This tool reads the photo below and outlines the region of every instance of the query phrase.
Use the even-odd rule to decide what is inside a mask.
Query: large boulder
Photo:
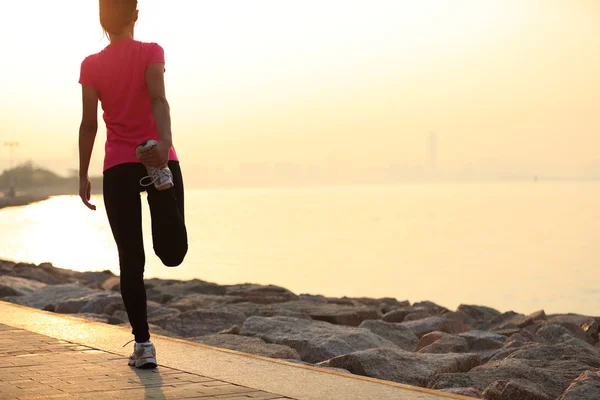
[[[41,282],[23,278],[10,276],[0,276],[0,298],[11,296],[22,296],[30,294],[47,286],[46,284]]]
[[[418,351],[420,353],[430,353],[434,354],[455,353],[465,353],[469,351],[469,345],[468,341],[464,338],[459,336],[453,335],[447,335],[427,346],[423,348]]]
[[[194,293],[189,295],[176,298],[166,303],[168,307],[177,309],[183,312],[199,309],[205,309],[218,307],[227,304],[236,302],[238,299],[234,297],[230,296],[203,294]]]
[[[446,319],[442,317],[431,317],[414,321],[410,321],[401,323],[404,327],[411,329],[415,334],[419,338],[428,333],[436,331],[454,334],[468,331],[472,328],[459,321]]]
[[[474,352],[478,352],[491,350],[495,350],[503,347],[508,341],[508,337],[503,335],[490,332],[475,330],[471,330],[466,332],[460,333],[459,336],[466,339],[469,344],[469,351]]]
[[[146,288],[148,293],[148,297],[153,296],[168,295],[172,298],[176,298],[181,296],[185,296],[196,293],[199,294],[226,295],[226,288],[217,284],[196,279],[185,281],[154,279],[150,279],[145,281]]]
[[[443,373],[453,373],[466,372],[480,364],[479,356],[472,354],[423,354],[408,352],[398,348],[378,348],[342,355],[320,363],[319,365],[330,367],[342,368],[356,374],[406,384],[424,387],[437,375]]]
[[[501,315],[501,312],[495,309],[488,307],[475,305],[471,305],[461,304],[456,310],[465,314],[474,320],[477,324],[481,324],[492,319]]]
[[[571,383],[558,400],[596,400],[600,399],[600,372],[585,371]]]
[[[165,330],[173,332],[177,335],[183,337],[192,337],[203,336],[217,333],[234,325],[241,325],[246,318],[244,314],[215,310],[195,310],[173,315],[168,315],[152,318],[151,322],[155,325],[159,326]]]
[[[77,312],[86,304],[90,297],[103,292],[89,288],[80,284],[77,283],[73,284],[49,285],[26,295],[12,298],[11,301],[22,305],[40,309],[49,309],[54,310],[56,305],[70,301],[77,302],[77,306],[73,312]],[[76,300],[81,299],[80,302]]]
[[[558,344],[569,340],[573,338],[573,334],[566,328],[560,325],[554,324],[539,327],[536,333],[537,337],[541,339],[537,341],[542,341],[549,344]]]
[[[551,397],[547,394],[542,392],[533,385],[526,382],[515,380],[500,380],[492,383],[483,393],[483,398],[486,400],[513,400],[517,399],[522,400],[554,400],[554,397]]]
[[[363,321],[373,319],[379,319],[380,315],[379,310],[362,306],[354,306],[325,303],[303,300],[275,303],[263,305],[245,302],[246,303],[228,304],[218,307],[220,309],[243,312],[247,317],[254,316],[272,317],[273,316],[286,316],[290,317],[323,321],[338,325],[359,326]]]
[[[464,374],[441,374],[431,381],[429,387],[436,389],[459,387],[474,387],[480,390],[484,390],[495,381],[514,380],[512,381],[526,382],[529,386],[533,385],[536,391],[553,399],[561,395],[574,379],[587,370],[596,370],[600,368],[600,350],[578,339],[572,339],[569,341],[555,345],[549,345],[537,343],[528,343],[514,349],[512,353],[500,360],[493,360],[483,365],[479,366]]]
[[[314,363],[322,361],[344,354],[351,353],[355,351],[381,347],[397,347],[392,343],[367,329],[341,326],[319,321],[313,321],[288,317],[274,317],[268,318],[255,316],[247,319],[242,326],[242,335],[258,337],[269,343],[282,344],[295,349],[300,355],[303,361]]]
[[[247,302],[261,304],[267,304],[280,303],[297,300],[298,296],[287,289],[278,286],[270,285],[265,286],[252,284],[245,284],[243,285],[234,285],[225,287],[227,295],[236,297],[238,302]]]
[[[243,336],[228,334],[215,334],[205,336],[190,338],[189,340],[215,347],[233,350],[266,357],[282,359],[291,359],[300,360],[300,356],[297,351],[285,345],[273,344],[267,343],[260,338]]]
[[[426,347],[446,336],[450,335],[449,334],[444,332],[435,331],[426,334],[422,336],[419,340],[419,341],[413,350],[413,351],[417,352]]]
[[[376,334],[388,340],[404,350],[410,351],[414,349],[419,340],[411,329],[400,324],[394,323],[390,323],[378,320],[367,320],[360,324],[359,328],[367,329]]]
[[[125,308],[121,295],[108,292],[96,294],[90,297],[88,302],[83,306],[80,312],[84,313],[88,313],[103,314],[111,315],[117,310],[124,310]]]
[[[364,306],[375,309],[378,309],[382,315],[394,309],[402,307],[410,307],[410,302],[406,300],[400,301],[394,298],[380,298],[376,299],[361,297],[363,298],[349,298],[355,306]]]

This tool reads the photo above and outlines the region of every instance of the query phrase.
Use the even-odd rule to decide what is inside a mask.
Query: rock
[[[584,324],[590,320],[595,318],[578,314],[553,314],[547,316],[547,322],[557,324],[568,323],[580,326]]]
[[[289,301],[297,300],[298,296],[287,289],[272,285],[265,286],[257,285],[234,285],[232,286],[225,286],[226,294],[232,296],[239,298],[239,302],[247,302],[261,304],[266,304],[281,303]]]
[[[456,353],[466,353],[469,349],[469,345],[468,341],[464,338],[459,336],[453,335],[448,335],[443,337],[431,344],[423,348],[418,351],[420,353],[431,353],[435,354]]]
[[[473,305],[469,305],[461,304],[456,310],[465,314],[474,320],[478,323],[483,323],[501,315],[499,311],[489,307]]]
[[[152,294],[153,296],[157,296],[166,294],[171,296],[173,298],[190,295],[195,293],[199,294],[220,295],[226,295],[226,288],[217,284],[195,279],[187,281],[152,279],[145,281],[147,292]]]
[[[443,389],[440,391],[452,394],[481,399],[482,397],[482,393],[478,390],[475,388],[470,387],[468,388],[453,388]]]
[[[400,324],[390,323],[378,320],[366,320],[358,327],[370,330],[372,332],[388,340],[404,350],[411,351],[415,346],[419,340],[412,330]]]
[[[405,317],[413,312],[411,307],[404,307],[402,308],[396,309],[389,312],[382,316],[383,321],[392,323],[396,323],[403,322]]]
[[[533,325],[537,322],[541,321],[545,321],[547,318],[544,311],[542,310],[526,316],[525,315],[517,314],[510,318],[495,326],[490,330],[494,331],[501,330],[512,328],[524,328],[530,325]]]
[[[182,337],[192,337],[203,336],[213,334],[237,324],[241,325],[246,318],[244,314],[213,310],[195,310],[186,312],[176,315],[170,315],[154,318],[151,322],[155,325],[172,332]]]
[[[378,320],[381,316],[378,310],[366,308],[357,308],[353,310],[343,311],[331,310],[333,311],[313,311],[308,315],[314,320],[327,322],[338,325],[354,326],[357,327],[364,321],[369,320]]]
[[[120,292],[120,277],[116,276],[112,276],[114,277],[110,277],[104,281],[102,283],[100,287],[101,289],[109,291],[113,291]]]
[[[75,279],[65,271],[59,270],[46,263],[37,266],[33,264],[23,263],[16,263],[12,268],[10,275],[41,282],[48,285],[52,285],[75,282]]]
[[[593,343],[597,343],[600,339],[599,336],[600,330],[600,326],[597,321],[593,320],[590,320],[585,323],[581,325],[581,327],[587,335],[588,335],[593,338]]]
[[[338,298],[326,297],[326,301],[328,304],[332,304],[344,306],[351,306],[351,307],[355,306],[355,303],[350,299],[345,297],[343,298]]]
[[[429,388],[438,389],[457,387],[474,387],[480,390],[484,390],[492,383],[499,380],[514,380],[532,385],[536,390],[552,399],[558,398],[574,379],[587,370],[597,370],[600,366],[600,351],[589,344],[575,338],[570,341],[556,345],[549,345],[537,343],[529,343],[517,348],[502,360],[493,360],[477,367],[464,374],[440,374],[429,384]]]
[[[13,296],[22,296],[30,294],[47,286],[47,285],[38,281],[18,277],[8,276],[0,276],[0,298],[4,297]]]
[[[443,332],[436,331],[425,334],[419,340],[418,344],[415,346],[414,351],[417,352],[433,343],[442,338],[449,335],[450,334]]]
[[[323,296],[321,295],[301,294],[298,296],[298,300],[301,301],[311,302],[325,304],[323,303],[327,303],[327,299]]]
[[[600,399],[600,372],[585,371],[573,381],[558,400],[595,400]]]
[[[129,320],[126,311],[122,310],[116,310],[108,319],[108,323],[114,325],[120,325],[128,322]]]
[[[477,352],[491,350],[495,350],[503,347],[506,342],[508,341],[508,337],[498,334],[484,331],[474,330],[466,331],[458,335],[464,338],[468,341],[469,345],[469,351],[473,352]]]
[[[169,317],[175,317],[182,313],[178,309],[167,307],[160,307],[148,307],[147,316],[149,321],[153,321],[155,319]]]
[[[280,316],[287,316],[297,318],[310,319],[327,322],[338,325],[357,326],[365,320],[376,319],[380,319],[380,313],[375,309],[370,309],[365,307],[349,306],[325,303],[326,304],[300,300],[282,303],[278,303],[263,305],[252,303],[246,303],[228,304],[218,307],[218,309],[243,312],[247,316],[261,316],[265,317]]]
[[[319,365],[346,369],[352,373],[400,383],[424,387],[436,375],[442,373],[455,373],[468,371],[480,363],[479,356],[472,354],[422,354],[408,352],[398,348],[379,348],[360,351],[336,357],[321,363]]]
[[[240,312],[246,315],[246,317],[257,316],[269,317],[276,316],[286,316],[304,319],[311,320],[310,316],[305,311],[322,306],[325,307],[338,307],[334,305],[326,305],[305,301],[299,301],[297,302],[277,303],[266,305],[261,305],[253,303],[243,303],[227,304],[214,308],[219,310],[231,312]]]
[[[428,318],[434,316],[428,311],[417,311],[419,312],[414,312],[407,315],[405,317],[403,322],[410,321],[414,321],[423,319]]]
[[[543,393],[534,386],[522,381],[512,380],[499,380],[492,383],[483,393],[483,398],[487,400],[512,400],[516,399],[523,400],[553,400],[555,397],[550,398],[547,394]]]
[[[75,276],[78,280],[81,283],[95,289],[103,289],[103,283],[109,279],[114,278],[120,279],[114,275],[110,270],[104,270],[106,271],[97,272],[93,271],[83,272],[76,273]]]
[[[512,320],[516,317],[523,317],[523,314],[518,314],[512,311],[509,311],[496,316],[478,325],[478,330],[494,330],[494,332],[499,333],[504,330],[509,329],[514,329],[517,327],[507,323]],[[507,329],[502,327],[506,325],[510,326]]]
[[[537,335],[538,334],[533,333],[528,329],[521,329],[521,331],[511,336],[510,339],[514,341],[517,341],[525,343],[532,342],[536,342],[541,343],[545,341]],[[534,331],[540,328],[536,326],[536,329],[533,329]]]
[[[430,317],[422,320],[403,322],[402,325],[411,329],[415,334],[419,338],[428,333],[436,331],[455,334],[456,333],[461,333],[472,329],[459,321],[447,320],[441,317]]]
[[[16,290],[10,287],[2,285],[1,287],[0,285],[0,298],[6,298],[22,296],[23,295]],[[10,301],[10,299],[7,300]]]
[[[465,324],[466,325],[474,327],[478,325],[477,321],[468,315],[464,313],[459,311],[454,311],[456,312],[448,312],[444,314],[443,315],[444,318],[450,320],[454,320],[459,321]]]
[[[242,326],[242,335],[258,337],[269,343],[282,344],[294,348],[300,355],[303,361],[315,363],[359,350],[381,347],[397,347],[392,343],[367,329],[342,326],[319,321],[312,321],[287,317],[274,317],[268,318],[255,316],[247,319]]]
[[[594,340],[590,334],[586,333],[584,329],[579,325],[575,323],[569,322],[557,322],[559,325],[564,327],[571,332],[574,337],[591,344],[593,344]]]
[[[212,308],[235,302],[239,299],[232,296],[213,295],[201,294],[192,294],[184,297],[175,298],[167,302],[168,306],[179,310],[183,312],[200,309]]]
[[[536,335],[540,337],[545,343],[554,344],[558,344],[568,340],[574,337],[571,331],[560,325],[553,324],[551,325],[542,326],[538,331],[537,329]]]
[[[413,304],[413,308],[421,308],[426,310],[433,314],[437,315],[441,315],[446,313],[450,311],[446,308],[430,301],[421,301],[423,302],[418,302]]]
[[[375,308],[379,310],[383,314],[387,313],[392,310],[402,307],[410,307],[410,302],[405,300],[406,301],[399,301],[394,298],[381,298],[377,299],[363,298],[351,298],[354,304],[358,306],[362,305],[371,308]]]
[[[260,338],[226,334],[215,334],[200,337],[190,338],[189,340],[205,344],[210,346],[228,349],[257,355],[266,357],[282,359],[291,359],[300,360],[300,356],[296,350],[284,345],[266,343]]]
[[[92,289],[77,283],[74,284],[49,285],[26,295],[12,298],[10,301],[23,305],[35,308],[42,309],[48,305],[54,305],[58,306],[61,303],[94,295],[103,292]],[[82,307],[86,304],[89,299],[83,300],[79,303]]]
[[[517,328],[508,328],[506,329],[498,329],[494,330],[494,333],[498,334],[503,335],[510,338],[514,335],[521,332],[521,329]]]
[[[124,310],[125,308],[124,304],[122,300],[121,295],[117,294],[103,293],[99,293],[90,298],[88,302],[85,304],[81,310],[81,312],[85,313],[106,314],[111,315],[117,310]]]
[[[241,333],[242,331],[240,326],[236,325],[234,325],[234,326],[228,329],[225,329],[217,333],[222,334],[241,335]]]

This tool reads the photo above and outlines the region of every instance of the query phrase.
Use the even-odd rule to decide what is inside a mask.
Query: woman
[[[82,61],[79,82],[82,86],[82,119],[79,134],[80,176],[79,194],[84,204],[93,211],[97,208],[90,202],[90,183],[88,171],[98,124],[97,117],[98,101],[102,106],[107,132],[103,171],[103,194],[106,211],[119,254],[121,293],[135,339],[134,351],[129,360],[129,365],[139,368],[154,368],[157,364],[155,347],[150,341],[144,280],[145,257],[143,243],[140,192],[146,189],[152,222],[152,235],[154,251],[165,265],[173,267],[181,264],[187,252],[187,233],[184,221],[184,190],[182,174],[172,141],[169,105],[166,98],[164,80],[164,50],[159,44],[142,42],[134,40],[134,26],[138,19],[137,0],[99,0],[100,24],[111,43],[100,52],[89,56]],[[149,177],[150,183],[142,184]]]

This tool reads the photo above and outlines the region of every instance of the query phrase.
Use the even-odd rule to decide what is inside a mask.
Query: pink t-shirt
[[[107,137],[105,145],[104,171],[119,164],[133,162],[139,162],[136,156],[135,150],[138,145],[148,139],[160,140],[151,109],[150,101],[145,76],[146,70],[152,63],[165,63],[164,52],[162,47],[155,43],[146,43],[134,40],[124,40],[110,44],[100,52],[89,56],[82,62],[81,66],[79,83],[96,89],[104,112],[103,116],[107,130]],[[171,148],[169,159],[178,161],[175,149]]]

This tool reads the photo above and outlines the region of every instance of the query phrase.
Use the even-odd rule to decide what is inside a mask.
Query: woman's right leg
[[[150,337],[147,319],[147,305],[144,278],[145,255],[143,243],[141,205],[139,180],[147,173],[142,164],[128,163],[113,167],[104,172],[103,183],[103,196],[107,214],[113,235],[118,249],[120,270],[120,287],[123,300],[136,342],[140,343],[148,341]]]

